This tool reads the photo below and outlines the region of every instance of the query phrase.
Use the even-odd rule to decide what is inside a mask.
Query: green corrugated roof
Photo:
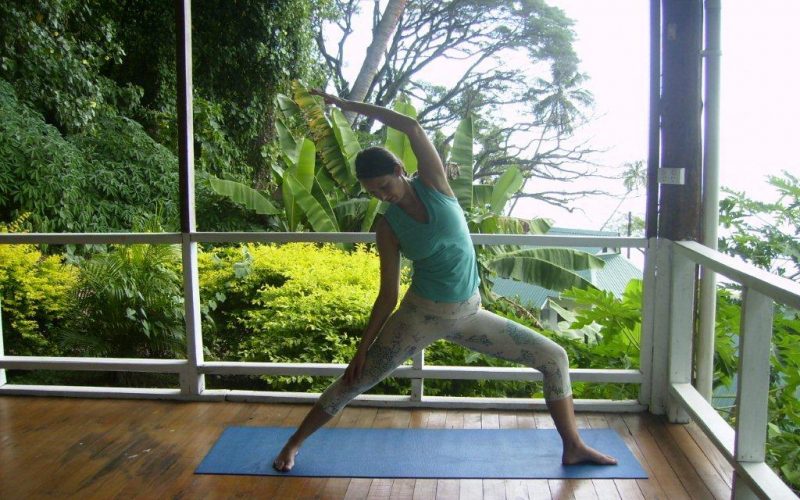
[[[604,261],[603,269],[578,271],[577,273],[600,289],[612,292],[616,297],[620,297],[631,279],[642,279],[642,271],[620,254],[616,253],[603,253],[595,255]],[[548,297],[559,297],[559,292],[546,289],[540,286],[503,278],[493,278],[493,291],[500,296],[511,298],[519,297],[521,303],[527,306],[539,308],[543,307]]]

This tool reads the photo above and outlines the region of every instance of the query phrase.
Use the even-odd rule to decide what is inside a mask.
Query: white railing
[[[800,285],[729,257],[695,242],[672,242],[659,239],[657,265],[657,292],[661,299],[656,307],[655,322],[655,351],[669,354],[653,371],[653,402],[651,411],[659,409],[660,402],[664,401],[670,421],[685,423],[692,417],[735,469],[734,498],[796,498],[790,489],[765,463],[772,326],[774,301],[800,310]],[[741,316],[737,389],[736,423],[733,429],[692,385],[693,305],[698,264],[742,285],[742,312]]]
[[[205,361],[202,357],[202,337],[197,324],[192,324],[192,314],[187,314],[187,351],[192,350],[201,354],[180,360],[4,356],[0,331],[0,378],[6,369],[33,370],[72,370],[173,373],[180,375],[180,389],[160,388],[125,388],[58,386],[40,386],[9,384],[1,377],[0,394],[51,395],[87,397],[162,398],[202,400],[254,400],[274,402],[312,402],[320,395],[311,393],[302,393],[205,389],[204,375],[294,375],[335,377],[344,372],[346,365],[323,363],[261,363]],[[191,250],[199,243],[225,243],[248,242],[278,243],[297,242],[374,243],[374,233],[198,233],[31,234],[0,234],[0,244],[142,244],[179,244],[184,251],[184,293],[188,311],[199,311],[200,307],[197,286],[197,261]],[[544,400],[521,398],[466,398],[425,396],[424,379],[542,381],[541,372],[526,368],[443,366],[425,365],[423,351],[413,358],[412,365],[404,365],[396,369],[391,376],[412,379],[411,395],[367,395],[359,397],[354,403],[369,405],[482,408],[545,408]],[[641,387],[639,400],[575,400],[578,409],[598,411],[640,411],[645,410],[650,384],[647,370],[599,369],[571,369],[572,381],[635,384]],[[581,237],[526,235],[495,235],[475,234],[471,236],[476,245],[507,245],[565,247],[647,248],[648,240],[637,238]],[[651,364],[642,360],[643,368]],[[642,345],[650,344],[643,339]]]

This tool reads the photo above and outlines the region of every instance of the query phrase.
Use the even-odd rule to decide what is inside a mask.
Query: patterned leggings
[[[365,392],[385,378],[400,364],[438,339],[443,338],[484,354],[529,366],[542,372],[545,399],[549,401],[558,400],[571,395],[568,360],[565,350],[553,341],[519,324],[482,309],[479,292],[465,301],[457,303],[438,303],[423,298],[408,291],[399,308],[387,320],[378,336],[368,350],[360,379],[349,385],[340,377],[327,388],[319,399],[320,406],[328,414],[335,415],[356,396]]]

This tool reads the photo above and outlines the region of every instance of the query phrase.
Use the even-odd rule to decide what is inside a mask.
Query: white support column
[[[411,400],[415,402],[421,402],[424,394],[424,379],[420,378],[412,379],[411,384]],[[424,366],[424,349],[412,357],[412,362],[413,368],[420,371]]]
[[[2,323],[2,297],[0,297],[0,357],[4,356],[3,332]],[[7,382],[6,373],[5,369],[0,369],[0,386],[4,386]]]
[[[652,376],[655,309],[656,299],[656,272],[657,238],[649,238],[645,251],[644,264],[642,318],[640,345],[640,370],[642,374],[642,381],[640,385],[638,401],[642,404],[649,404],[652,391]]]
[[[663,239],[657,239],[655,262],[655,295],[653,299],[653,320],[651,374],[651,395],[649,409],[651,413],[660,415],[665,413],[669,378],[668,373],[669,331],[670,307],[669,301],[671,285],[671,242]]]
[[[177,99],[179,141],[179,175],[180,211],[182,242],[182,256],[186,333],[187,367],[180,377],[181,392],[183,396],[193,396],[201,394],[204,389],[204,375],[200,374],[198,368],[203,364],[203,351],[201,330],[197,251],[197,243],[191,241],[191,236],[196,230],[194,185],[193,114],[191,0],[176,0],[176,53]]]
[[[740,462],[764,462],[768,416],[768,402],[773,311],[774,306],[772,299],[750,288],[744,288],[740,333],[740,346],[738,372],[735,459]],[[755,498],[755,494],[742,478],[737,478],[735,485],[735,498]]]
[[[669,385],[678,383],[683,384],[690,384],[692,377],[692,356],[694,313],[694,300],[696,281],[696,264],[686,257],[673,252],[671,258],[672,271],[671,287],[669,299],[670,306],[669,329]],[[667,400],[667,406],[669,421],[675,423],[689,423],[688,415],[677,400],[670,396]]]
[[[181,391],[183,395],[200,395],[205,388],[205,376],[199,373],[198,367],[203,364],[203,345],[202,340],[197,253],[197,243],[190,242],[190,234],[184,234],[184,241],[182,245],[182,254],[184,297],[184,304],[186,331],[186,344],[188,365],[180,377]]]

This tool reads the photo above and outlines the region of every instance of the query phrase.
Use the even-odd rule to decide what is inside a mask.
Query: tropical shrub
[[[7,355],[25,355],[46,356],[59,355],[61,350],[53,332],[62,325],[69,313],[71,304],[69,298],[70,292],[77,282],[77,269],[64,263],[61,256],[45,256],[32,245],[0,245],[0,305],[4,350]],[[0,224],[0,232],[20,232],[24,223],[24,217],[8,225]]]
[[[346,252],[334,245],[321,245],[293,243],[281,245],[249,245],[238,248],[225,248],[200,254],[200,274],[203,304],[214,321],[205,328],[204,336],[214,357],[247,361],[348,363],[355,352],[379,287],[379,261],[373,249],[358,244],[352,252]],[[307,377],[264,377],[273,389],[306,390],[323,390],[328,381]]]
[[[0,221],[13,221],[23,213],[27,213],[28,221],[35,230],[41,232],[76,231],[91,223],[91,210],[81,211],[84,182],[81,173],[87,170],[86,160],[79,149],[63,137],[55,127],[46,124],[43,116],[18,100],[15,91],[9,83],[0,79]]]
[[[72,355],[113,357],[169,358],[180,357],[185,353],[185,334],[182,285],[180,271],[180,253],[177,246],[135,244],[114,246],[108,253],[100,253],[86,259],[80,259],[78,282],[72,293],[72,304],[60,337],[64,349]],[[160,225],[152,219],[148,223],[136,229],[159,233]]]

